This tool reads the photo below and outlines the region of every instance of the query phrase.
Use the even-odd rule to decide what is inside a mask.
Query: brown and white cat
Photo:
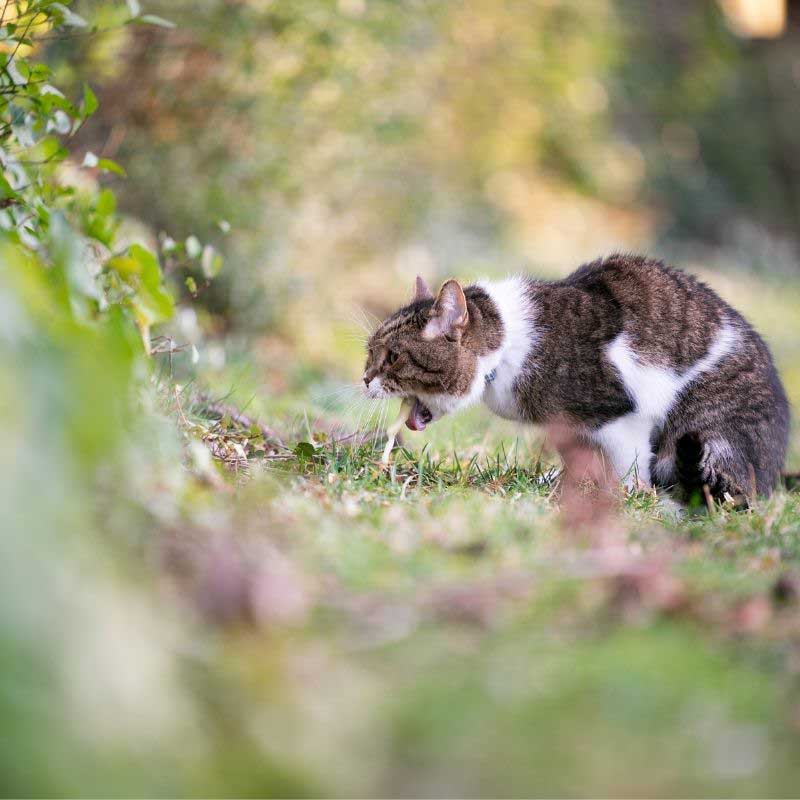
[[[580,437],[599,449],[621,479],[677,488],[687,498],[707,485],[714,497],[769,494],[778,482],[788,444],[789,406],[767,346],[746,320],[707,286],[688,274],[642,256],[614,255],[583,266],[567,278],[551,283],[518,276],[497,282],[482,281],[463,289],[455,279],[445,282],[436,298],[418,277],[414,300],[381,323],[370,339],[364,381],[370,398],[415,397],[406,425],[417,431],[438,418],[480,401],[501,417],[531,423],[568,423]]]

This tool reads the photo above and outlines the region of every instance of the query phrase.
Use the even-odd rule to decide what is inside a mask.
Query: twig
[[[191,425],[185,416],[182,407],[180,400],[180,390],[176,385],[174,388],[175,399],[176,403],[176,407],[182,422],[188,429]]]
[[[254,426],[259,430],[264,438],[282,448],[287,449],[282,439],[275,431],[259,421],[248,416],[235,407],[230,405],[212,400],[205,394],[198,394],[193,398],[193,402],[201,406],[208,415],[221,419],[227,416],[235,423],[245,428],[250,428]]]

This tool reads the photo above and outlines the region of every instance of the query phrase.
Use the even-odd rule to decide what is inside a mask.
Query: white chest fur
[[[650,482],[651,438],[655,428],[661,425],[683,389],[702,374],[714,368],[724,357],[735,349],[739,336],[738,330],[729,322],[725,322],[720,328],[705,355],[682,374],[673,369],[648,365],[632,349],[625,333],[620,334],[607,348],[606,357],[616,368],[634,407],[633,411],[603,426],[594,433],[593,437],[600,446],[620,477],[625,477],[627,484],[632,485],[637,477],[645,482]]]
[[[507,419],[518,420],[520,416],[513,385],[526,366],[529,355],[537,340],[534,324],[535,310],[532,305],[525,278],[513,277],[499,282],[481,282],[477,284],[491,297],[499,311],[504,327],[503,344],[498,352],[483,359],[480,368],[482,377],[494,369],[495,378],[483,388],[482,400],[493,412]]]

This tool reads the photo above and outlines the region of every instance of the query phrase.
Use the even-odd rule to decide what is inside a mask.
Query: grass
[[[248,708],[258,708],[262,746],[304,792],[351,796],[702,795],[750,796],[792,794],[800,775],[800,496],[782,490],[747,513],[722,507],[681,517],[650,492],[633,492],[595,506],[577,522],[559,502],[558,465],[532,434],[510,439],[503,424],[483,433],[481,411],[449,422],[416,450],[409,441],[395,451],[391,468],[381,468],[379,437],[341,441],[304,418],[272,457],[246,440],[247,478],[229,461],[238,488],[218,501],[238,542],[269,542],[288,566],[276,589],[264,589],[260,608],[239,615],[215,608],[228,602],[204,583],[206,609],[222,624],[224,664],[233,664],[235,690]],[[196,424],[224,435],[259,438],[253,426],[204,417],[202,404],[190,409]],[[291,588],[302,598],[298,608],[284,608],[279,594]]]

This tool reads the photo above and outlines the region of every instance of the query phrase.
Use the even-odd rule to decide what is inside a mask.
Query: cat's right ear
[[[468,323],[468,310],[465,296],[461,286],[456,280],[451,279],[444,283],[439,292],[431,311],[431,316],[425,328],[423,336],[430,339],[441,336],[454,341],[459,340]]]
[[[434,295],[421,275],[417,275],[415,283],[415,287],[413,301],[433,299]]]

